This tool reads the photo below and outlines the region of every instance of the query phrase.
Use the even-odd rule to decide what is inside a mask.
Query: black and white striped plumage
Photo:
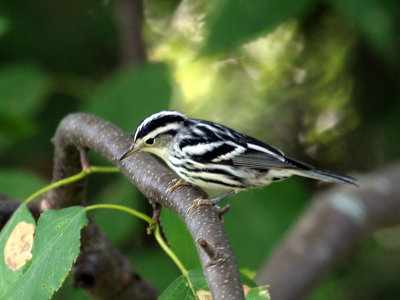
[[[121,160],[133,153],[141,150],[155,154],[159,157],[186,182],[202,188],[208,193],[218,191],[236,191],[265,186],[274,181],[278,181],[293,175],[298,175],[331,182],[354,184],[355,179],[347,176],[340,175],[325,171],[318,170],[311,166],[288,157],[281,151],[251,137],[245,135],[219,124],[197,119],[193,119],[175,111],[161,111],[150,116],[140,123],[135,132],[132,145],[121,158]]]

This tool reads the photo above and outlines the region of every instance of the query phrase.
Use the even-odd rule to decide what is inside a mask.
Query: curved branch
[[[138,188],[150,201],[154,201],[170,209],[179,215],[187,227],[194,241],[205,240],[214,250],[218,256],[225,258],[216,263],[211,261],[209,256],[200,245],[196,244],[206,278],[214,299],[244,299],[242,286],[236,261],[228,239],[220,220],[218,207],[202,206],[194,210],[188,211],[195,199],[202,197],[202,193],[193,187],[183,186],[166,195],[166,192],[172,180],[176,178],[175,174],[161,163],[158,159],[147,153],[138,153],[120,162],[118,159],[125,150],[130,146],[131,137],[116,126],[104,120],[92,115],[81,113],[69,115],[63,119],[58,128],[53,141],[55,145],[55,164],[53,180],[58,180],[78,172],[81,168],[78,149],[89,148],[99,153],[120,169]],[[84,182],[78,182],[54,190],[51,196],[51,200],[66,206],[73,205],[82,199]]]
[[[360,188],[337,187],[315,197],[311,204],[285,239],[275,250],[257,276],[257,283],[270,285],[271,298],[276,300],[303,299],[309,294],[318,282],[334,268],[346,254],[350,253],[353,248],[358,245],[362,238],[374,230],[387,226],[400,224],[400,163],[367,176],[360,180]]]

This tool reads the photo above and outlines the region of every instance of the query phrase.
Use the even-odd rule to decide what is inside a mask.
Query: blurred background
[[[69,113],[80,111],[92,113],[108,120],[127,131],[133,131],[141,120],[150,114],[163,109],[176,109],[190,116],[222,123],[280,148],[287,154],[322,168],[352,175],[366,173],[395,162],[400,154],[400,3],[396,0],[308,0],[254,1],[136,0],[106,1],[82,0],[55,1],[43,0],[27,1],[1,0],[0,5],[0,193],[21,200],[49,182],[52,176],[53,150],[51,139],[61,119]],[[311,195],[328,187],[310,180],[293,178],[264,189],[241,193],[229,199],[232,209],[225,217],[225,224],[240,266],[249,273],[256,272],[270,252],[307,205]],[[396,299],[400,293],[400,228],[391,228],[368,237],[358,251],[352,254],[315,290],[309,299]],[[162,291],[180,272],[164,253],[145,232],[145,225],[128,215],[110,211],[94,213],[93,217],[115,246],[131,259],[134,268]],[[94,175],[89,180],[88,203],[119,203],[150,213],[148,203],[122,175]],[[66,283],[57,294],[56,299],[88,299],[84,293]],[[92,163],[106,165],[106,161],[94,153],[90,153]],[[186,261],[192,268],[199,263]]]

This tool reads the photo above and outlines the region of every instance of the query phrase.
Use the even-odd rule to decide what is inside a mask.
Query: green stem
[[[161,247],[174,262],[180,270],[181,271],[183,276],[185,277],[194,296],[196,295],[193,285],[189,277],[188,272],[182,263],[179,259],[171,249],[165,242],[161,235],[160,231],[160,227],[157,225],[155,229],[155,237],[157,241]]]
[[[158,224],[155,224],[154,220],[148,216],[131,208],[119,205],[109,204],[96,204],[98,205],[93,205],[86,207],[86,211],[89,211],[99,209],[111,209],[123,211],[133,215],[147,222],[151,226],[155,225],[154,233],[156,241],[158,242],[160,246],[172,260],[177,266],[180,270],[185,278],[186,278],[190,288],[192,291],[193,295],[195,295],[194,287],[188,275],[188,272],[180,260],[165,242],[160,232],[160,228]]]
[[[95,205],[91,205],[86,207],[86,211],[89,211],[99,209],[111,209],[123,211],[133,215],[145,221],[150,225],[154,224],[154,220],[148,216],[140,212],[125,206],[110,204],[97,204]]]
[[[24,202],[26,205],[36,198],[49,191],[60,186],[64,185],[80,180],[86,176],[86,174],[85,170],[82,170],[81,172],[77,174],[67,178],[60,180],[49,185],[41,189],[33,194],[27,198]]]
[[[112,173],[119,172],[119,169],[114,167],[105,167],[91,166],[91,167],[87,169],[83,169],[80,173],[74,175],[63,179],[53,183],[41,189],[28,197],[24,202],[26,205],[32,201],[33,200],[42,195],[55,188],[78,181],[82,179],[88,175],[92,173]]]

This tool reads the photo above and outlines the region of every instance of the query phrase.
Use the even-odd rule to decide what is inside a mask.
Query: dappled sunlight
[[[279,26],[273,31],[244,44],[236,50],[211,56],[204,56],[199,53],[207,31],[202,25],[204,16],[196,14],[196,9],[183,9],[181,4],[180,10],[175,15],[164,41],[151,50],[151,59],[157,61],[166,61],[171,67],[175,81],[175,86],[172,104],[174,108],[185,112],[192,116],[220,122],[265,140],[274,139],[286,143],[282,136],[287,135],[286,131],[293,130],[293,124],[301,124],[294,136],[301,136],[297,142],[311,148],[315,143],[328,144],[345,131],[355,126],[357,117],[348,104],[352,91],[352,82],[348,73],[348,63],[352,42],[352,35],[345,34],[331,35],[328,39],[323,37],[325,28],[321,28],[316,34],[321,36],[318,43],[309,40],[300,32],[298,22],[290,21]],[[326,26],[331,26],[336,20],[329,17]]]

